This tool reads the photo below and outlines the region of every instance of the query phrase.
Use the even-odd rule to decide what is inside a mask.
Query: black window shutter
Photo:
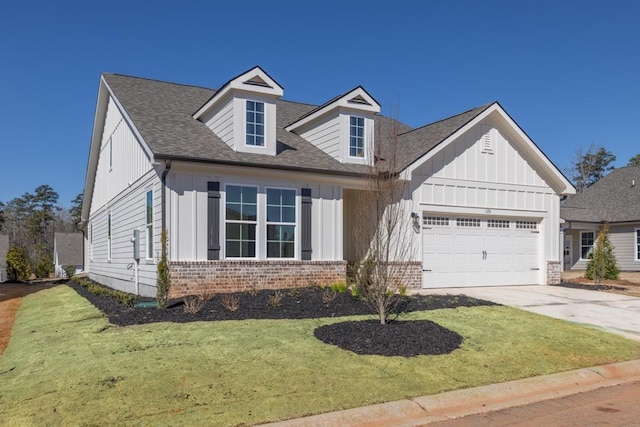
[[[208,260],[220,260],[220,182],[208,182],[207,226],[207,230]]]
[[[312,237],[311,232],[311,205],[312,201],[311,194],[311,189],[303,188],[301,191],[301,242],[302,260],[311,260],[312,250],[312,246],[311,241]]]

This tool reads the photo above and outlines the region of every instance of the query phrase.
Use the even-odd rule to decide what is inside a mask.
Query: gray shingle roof
[[[361,175],[369,170],[366,166],[341,163],[295,133],[286,131],[285,127],[317,108],[317,106],[282,100],[277,100],[277,156],[237,152],[231,149],[203,123],[193,118],[192,114],[213,96],[215,90],[115,74],[103,74],[104,79],[127,113],[157,159],[167,158],[299,170],[348,175]],[[382,138],[382,158],[388,151],[388,144],[392,130],[400,135],[397,139],[399,145],[398,172],[426,153],[488,107],[486,105],[414,130],[409,126],[380,115],[376,116],[376,127]]]
[[[64,233],[56,232],[54,236],[59,265],[70,265],[79,266],[83,265],[83,241],[81,233]]]
[[[640,166],[632,166],[614,170],[581,193],[575,195],[562,202],[560,217],[569,221],[594,222],[625,222],[640,221]]]

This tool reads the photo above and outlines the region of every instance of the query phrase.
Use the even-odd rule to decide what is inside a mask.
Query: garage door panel
[[[531,284],[538,283],[538,260],[539,234],[534,230],[538,225],[527,220],[528,228],[516,227],[516,221],[501,219],[466,219],[457,221],[454,216],[435,227],[424,227],[423,232],[423,286],[430,287],[480,286],[495,285]]]

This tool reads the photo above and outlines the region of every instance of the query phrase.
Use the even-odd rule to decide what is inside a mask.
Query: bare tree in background
[[[573,181],[578,192],[582,192],[588,187],[596,182],[603,177],[615,167],[609,165],[616,160],[616,156],[611,152],[602,147],[597,147],[592,143],[586,150],[581,146],[576,150],[574,158],[572,158],[572,171]]]
[[[386,324],[399,301],[399,297],[406,289],[404,282],[407,275],[412,253],[412,225],[408,182],[396,173],[399,152],[398,141],[398,123],[394,120],[389,120],[387,130],[382,130],[378,124],[376,131],[376,143],[368,153],[375,153],[369,165],[369,170],[364,179],[364,190],[356,193],[356,200],[354,234],[354,243],[359,259],[354,268],[354,277],[356,288],[360,297],[370,305],[378,315],[381,324]]]

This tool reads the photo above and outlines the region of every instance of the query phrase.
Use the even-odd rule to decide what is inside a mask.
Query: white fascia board
[[[194,119],[198,119],[204,114],[212,108],[219,102],[226,97],[226,95],[236,90],[239,90],[271,96],[278,98],[283,96],[284,90],[281,86],[264,71],[260,67],[256,66],[250,70],[238,76],[224,84],[222,88],[215,93],[208,101],[193,114]],[[248,83],[253,79],[257,77],[265,83],[265,86]]]
[[[555,181],[554,191],[558,194],[575,194],[575,188],[517,124],[511,118],[497,102],[490,106],[472,120],[424,155],[409,165],[406,169],[411,177],[414,170],[431,158],[473,127],[485,119],[494,112],[500,115],[516,134],[533,156],[537,157],[549,176]]]
[[[375,114],[380,112],[381,107],[376,100],[367,93],[365,89],[360,86],[357,87],[344,95],[307,116],[291,124],[285,128],[285,130],[291,132],[304,126],[331,112],[337,108],[345,108],[363,112],[369,112]],[[350,102],[353,98],[360,97],[367,103],[360,103]]]

